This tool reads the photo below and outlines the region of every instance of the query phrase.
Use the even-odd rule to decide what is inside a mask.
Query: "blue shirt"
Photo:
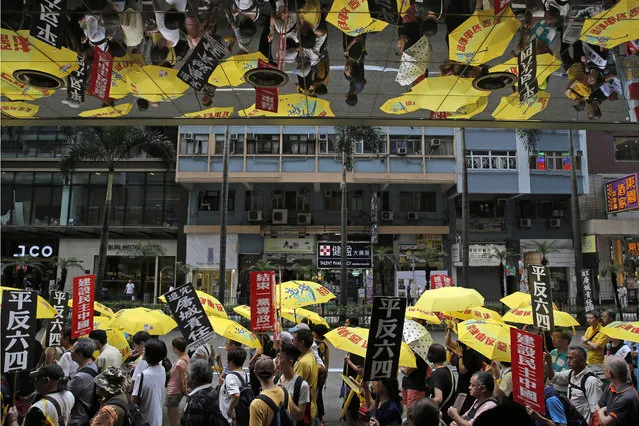
[[[546,412],[546,417],[553,421],[556,424],[567,424],[567,419],[563,403],[562,403],[560,398],[556,395],[547,396],[555,390],[551,385],[544,389]],[[535,423],[539,426],[544,424],[538,421]]]
[[[402,417],[400,409],[395,401],[388,400],[376,409],[375,412],[374,418],[378,420],[380,426],[401,425],[402,423]]]

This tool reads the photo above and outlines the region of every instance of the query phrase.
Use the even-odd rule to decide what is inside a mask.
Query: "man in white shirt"
[[[130,278],[125,287],[125,289],[124,293],[126,294],[127,298],[130,298],[130,300],[135,301],[135,285],[131,279]]]
[[[71,327],[66,327],[61,335],[60,341],[61,345],[65,350],[58,361],[58,365],[62,368],[64,373],[66,377],[72,378],[76,372],[78,368],[78,364],[72,359],[71,355],[71,351],[73,344],[77,340],[71,338],[72,331]]]
[[[247,356],[246,350],[240,348],[236,348],[227,354],[227,361],[230,372],[226,376],[220,389],[219,402],[220,411],[230,425],[235,423],[236,414],[235,410],[240,398],[240,388],[244,385],[249,383],[249,377],[243,370],[243,365]]]
[[[164,60],[168,54],[169,49],[176,46],[180,39],[180,30],[184,25],[187,0],[152,0],[157,29],[162,37],[155,42],[151,50],[151,59],[155,62],[160,62]]]
[[[131,398],[132,402],[137,403],[146,421],[152,426],[162,426],[163,422],[163,407],[166,372],[160,361],[167,356],[167,349],[165,343],[158,339],[150,339],[145,343],[144,356],[146,361],[150,366],[142,372],[136,381],[133,390]]]
[[[296,422],[302,420],[307,409],[309,406],[308,414],[310,417],[310,391],[308,383],[294,372],[294,366],[301,354],[298,348],[290,343],[284,343],[276,359],[276,368],[281,374],[277,384],[285,387],[292,399],[291,409],[290,413]]]
[[[95,341],[97,349],[100,353],[95,362],[100,372],[104,371],[109,367],[120,367],[122,364],[122,355],[118,349],[108,344],[106,331],[102,330],[93,330],[88,337]]]

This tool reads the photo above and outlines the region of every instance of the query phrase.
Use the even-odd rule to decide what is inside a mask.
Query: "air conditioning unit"
[[[258,222],[262,221],[262,211],[260,210],[249,210],[248,213],[248,221],[251,222]]]
[[[326,134],[319,134],[319,138],[317,138],[321,141],[325,141],[328,140],[328,135]]]
[[[520,227],[523,228],[530,228],[532,223],[531,224],[531,219],[527,218],[523,218],[521,219],[520,220]]]
[[[273,192],[273,196],[276,197],[282,197],[283,195],[283,191],[281,190],[274,190]]]
[[[408,220],[418,220],[419,218],[419,213],[417,212],[408,212]]]
[[[438,148],[441,146],[441,140],[437,138],[434,138],[430,140],[430,147],[431,149]]]
[[[381,216],[381,220],[385,221],[389,221],[393,220],[393,211],[382,211]]]
[[[183,137],[185,140],[188,139],[193,140],[194,138],[194,134],[192,133],[185,133],[184,132]]]
[[[312,217],[311,213],[298,213],[297,216],[297,224],[300,225],[310,225]]]
[[[325,190],[324,193],[325,198],[329,198],[333,196],[333,191],[331,190]]]
[[[405,147],[398,147],[397,150],[397,154],[400,155],[406,155],[407,153],[407,148]]]
[[[272,213],[272,224],[283,224],[283,225],[287,224],[288,214],[288,213],[287,209],[274,209]]]
[[[508,199],[506,198],[498,198],[497,201],[497,205],[500,206],[506,206],[508,203]]]
[[[561,225],[561,220],[559,219],[554,218],[549,220],[549,227],[554,228],[559,228]]]

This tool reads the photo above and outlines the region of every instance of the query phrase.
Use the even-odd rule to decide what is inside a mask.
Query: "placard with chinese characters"
[[[633,174],[611,181],[605,183],[606,198],[607,206],[607,213],[610,214],[639,208],[639,202],[637,198],[637,185],[638,173],[633,173]]]
[[[395,378],[397,375],[406,309],[406,298],[400,297],[390,297],[374,296],[365,362],[363,380],[366,381]]]
[[[73,278],[73,297],[72,320],[72,338],[77,338],[85,335],[89,333],[93,330],[94,306],[95,274],[79,276]]]
[[[2,329],[1,338],[1,355],[0,360],[2,364],[1,373],[18,372],[33,369],[34,360],[30,350],[35,345],[36,325],[37,293],[32,291],[12,290],[4,290],[2,296],[1,325]]]
[[[436,289],[444,287],[451,287],[453,286],[453,282],[451,277],[450,276],[438,274],[435,274],[430,276],[431,285],[431,289]]]
[[[370,242],[349,242],[347,245],[347,267],[350,269],[372,269],[372,251]],[[321,269],[339,269],[341,266],[341,242],[336,242],[318,241],[317,260],[317,266]]]
[[[592,298],[592,289],[590,275],[590,269],[582,269],[581,273],[582,275],[582,285],[584,292],[584,304],[585,312],[590,312],[596,309],[595,308]]]
[[[67,100],[70,101],[82,103],[85,101],[85,93],[86,65],[84,58],[79,55],[78,58],[78,68],[70,73],[67,77],[67,82],[66,86],[67,90]]]
[[[250,294],[251,330],[255,332],[272,331],[274,328],[276,318],[275,309],[275,299],[274,295],[275,287],[275,276],[274,271],[255,271],[250,273]]]
[[[56,290],[51,292],[50,299],[51,304],[57,312],[56,316],[48,322],[47,333],[46,346],[61,346],[61,336],[65,326],[65,321],[66,317],[65,313],[67,308],[68,293]]]
[[[549,268],[541,265],[528,265],[528,271],[529,287],[531,291],[533,322],[534,326],[543,330],[550,331],[554,331],[554,320],[552,304],[552,288],[550,283]]]
[[[542,340],[541,336],[523,331],[514,327],[510,329],[511,347],[511,362],[513,397],[514,401],[525,406],[529,406],[538,413],[545,415],[544,383],[544,368]]]
[[[520,102],[524,102],[538,93],[539,89],[537,79],[536,46],[536,40],[533,39],[525,48],[521,50],[518,56],[518,87]]]
[[[108,52],[104,52],[97,47],[94,51],[94,57],[90,79],[89,87],[87,93],[108,104],[111,85],[113,62],[113,57]]]
[[[39,3],[39,13],[31,14],[31,22],[30,35],[45,43],[58,48],[62,47],[63,41],[63,34],[67,25],[65,15],[62,13],[67,13],[66,0],[41,0]]]
[[[219,60],[223,58],[227,52],[226,48],[212,37],[208,35],[204,35],[188,59],[180,69],[177,74],[178,78],[198,91],[203,89],[214,70],[219,65]]]
[[[179,327],[182,334],[188,345],[189,350],[194,350],[201,346],[214,337],[215,333],[199,299],[191,283],[189,283],[168,292],[164,295],[175,320]]]

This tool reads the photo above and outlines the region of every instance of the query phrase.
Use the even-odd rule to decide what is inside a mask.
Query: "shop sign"
[[[584,304],[585,312],[592,312],[595,308],[592,298],[592,291],[590,277],[590,269],[582,269],[581,273],[582,275],[582,284],[584,291]]]
[[[529,285],[532,291],[531,297],[532,301],[533,325],[537,328],[548,331],[554,331],[554,321],[552,303],[552,289],[550,281],[550,273],[549,268],[541,265],[529,265],[528,272]]]
[[[36,325],[37,293],[32,291],[12,290],[4,290],[2,294],[2,307],[0,315],[2,324],[0,361],[2,365],[2,373],[26,371],[33,369],[34,360],[30,350],[35,345]]]
[[[510,329],[511,345],[511,358],[513,393],[513,397],[514,401],[524,406],[528,406],[540,414],[545,415],[544,382],[544,370],[542,339],[541,336],[526,332],[514,327]]]
[[[214,331],[201,303],[191,283],[189,283],[168,292],[164,295],[183,336],[187,343],[189,350],[194,350],[201,346],[216,335]]]
[[[54,346],[61,346],[61,335],[65,326],[65,312],[67,308],[68,293],[56,290],[51,293],[50,302],[56,311],[57,312],[54,318],[48,322],[46,345],[47,347]]]
[[[274,295],[275,289],[275,275],[274,271],[259,271],[250,273],[250,293],[251,301],[250,305],[251,319],[251,330],[256,332],[273,331],[276,319],[275,308],[275,299]]]
[[[407,300],[403,297],[387,297],[379,296],[374,298],[369,332],[368,345],[366,352],[363,381],[388,379],[396,377],[398,369],[406,308]]]
[[[73,278],[73,290],[72,325],[72,338],[77,338],[88,334],[93,330],[94,322],[94,303],[95,281],[95,274],[79,276]]]
[[[589,253],[596,253],[597,251],[596,240],[596,236],[594,235],[585,235],[582,239],[582,253],[586,254]]]
[[[626,252],[632,255],[633,256],[639,256],[639,242],[635,241],[629,241],[627,244],[627,248]]]
[[[605,183],[606,198],[608,214],[637,209],[639,208],[639,201],[637,197],[637,185],[638,173],[633,173],[633,174],[611,181]]]
[[[279,237],[275,238],[271,237],[264,237],[264,253],[306,253],[311,254],[315,252],[316,241],[314,237],[309,238],[305,238],[291,237],[293,238]]]
[[[52,246],[48,245],[38,246],[40,245],[18,245],[17,252],[13,254],[13,257],[23,257],[27,256],[36,257],[43,257],[48,258],[53,256],[54,250]]]
[[[469,244],[469,267],[494,267],[499,266],[499,259],[493,255],[498,251],[502,251],[506,249],[505,245],[487,244]],[[455,266],[462,266],[462,254],[459,245],[458,246],[457,250],[459,254],[457,256],[458,260],[455,262]],[[453,253],[453,259],[455,259],[455,253]]]
[[[372,250],[370,242],[349,242],[347,245],[347,267],[350,269],[372,269],[373,265],[372,258]],[[341,266],[341,242],[336,242],[318,241],[317,260],[317,266],[321,269],[339,269]]]

